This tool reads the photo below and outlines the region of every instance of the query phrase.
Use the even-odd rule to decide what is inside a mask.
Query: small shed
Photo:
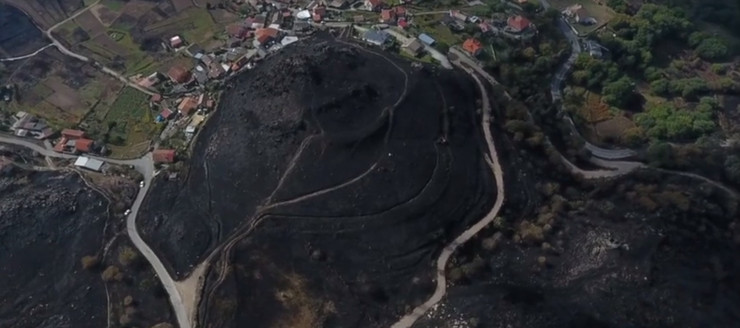
[[[434,44],[436,41],[430,36],[427,34],[423,33],[418,36],[419,40],[423,43],[430,46]]]
[[[105,162],[95,159],[84,156],[79,156],[81,157],[78,157],[74,164],[75,166],[98,172],[100,171],[104,163]]]

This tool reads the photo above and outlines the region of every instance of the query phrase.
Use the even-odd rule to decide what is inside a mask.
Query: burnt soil
[[[34,51],[44,45],[42,33],[23,12],[14,7],[0,3],[0,58],[7,56],[20,56]]]
[[[688,178],[651,171],[641,171],[616,180],[584,183],[575,181],[566,174],[555,174],[541,154],[509,152],[506,168],[507,200],[502,217],[506,218],[502,224],[489,226],[456,253],[447,269],[448,277],[461,272],[451,283],[447,296],[436,309],[419,321],[414,327],[589,327],[733,327],[740,324],[740,227],[738,223],[737,200],[710,185]],[[521,238],[523,221],[550,224],[541,238]],[[558,186],[550,197],[540,189],[546,183]],[[548,197],[565,199],[563,208]],[[497,238],[496,247],[486,243]]]
[[[241,327],[245,321],[258,328],[279,325],[294,327],[318,327],[327,322],[336,326],[375,327],[386,324],[406,310],[406,305],[423,300],[432,291],[433,259],[448,240],[488,211],[495,197],[491,173],[483,158],[484,146],[476,112],[475,85],[460,72],[411,68],[408,62],[379,56],[322,36],[290,47],[234,80],[219,108],[197,140],[187,176],[175,181],[157,180],[143,207],[139,222],[146,238],[180,276],[239,227],[253,222],[258,207],[262,208],[260,224],[233,250],[233,272],[221,285],[214,285],[217,270],[208,279],[203,319],[222,327]],[[447,134],[447,144],[439,143],[439,137]]]
[[[106,327],[106,298],[104,285],[98,275],[91,275],[80,268],[80,260],[84,255],[94,254],[102,247],[107,205],[106,199],[98,193],[87,187],[75,173],[37,172],[23,170],[6,165],[0,176],[0,278],[1,283],[0,294],[0,327]]]

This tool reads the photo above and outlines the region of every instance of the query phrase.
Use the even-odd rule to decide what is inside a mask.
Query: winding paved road
[[[141,188],[131,208],[131,212],[126,221],[127,232],[135,246],[144,256],[153,268],[170,297],[171,302],[180,328],[191,328],[192,326],[189,318],[192,317],[191,309],[187,308],[183,301],[180,293],[177,288],[177,284],[169,274],[164,265],[150,247],[143,241],[136,227],[136,219],[141,205],[150,187],[154,175],[154,168],[151,152],[139,158],[127,160],[119,160],[93,156],[88,156],[110,163],[122,165],[133,165],[136,170],[142,174],[144,178],[145,186]],[[46,157],[51,157],[67,159],[74,159],[79,156],[58,153],[52,150],[49,146],[30,139],[24,139],[13,136],[5,135],[0,135],[0,143],[4,143],[11,144],[28,148]]]
[[[574,122],[564,109],[562,102],[562,85],[566,77],[582,50],[580,44],[579,38],[561,16],[558,21],[558,27],[570,44],[572,49],[571,54],[567,61],[563,63],[554,76],[550,85],[551,91],[551,95],[553,102],[559,103],[559,110],[564,116],[568,122],[571,129],[571,134],[579,137],[584,142],[585,148],[589,150],[593,156],[605,159],[614,160],[628,158],[636,155],[636,152],[630,149],[610,149],[599,147],[587,141],[578,131]],[[549,9],[551,6],[548,0],[542,0],[541,3],[545,9]]]
[[[417,307],[410,313],[403,317],[390,328],[409,328],[425,313],[439,302],[446,295],[446,266],[455,250],[473,237],[481,230],[492,222],[498,214],[504,202],[504,190],[503,171],[500,165],[493,139],[490,126],[492,120],[490,103],[487,91],[483,84],[474,72],[470,69],[459,64],[459,62],[452,62],[467,72],[476,82],[480,90],[482,97],[483,111],[481,119],[481,124],[487,144],[489,154],[486,159],[492,171],[497,189],[495,204],[486,216],[466,230],[443,249],[437,261],[437,276],[436,280],[437,284],[435,291],[431,297],[425,302]]]

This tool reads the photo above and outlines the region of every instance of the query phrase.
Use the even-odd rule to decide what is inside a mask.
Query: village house
[[[256,30],[257,29],[264,28],[265,26],[266,20],[266,16],[262,15],[257,15],[259,16],[256,16],[252,19],[251,28]]]
[[[61,138],[54,147],[53,150],[60,153],[67,153],[72,154],[87,153],[93,151],[94,141],[85,137],[85,132],[80,130],[64,129],[61,133]]]
[[[155,122],[160,123],[169,120],[175,116],[173,111],[172,110],[168,108],[164,108],[158,115],[155,119]]]
[[[387,24],[395,24],[396,22],[396,15],[395,10],[391,9],[382,9],[381,11],[380,22]]]
[[[155,149],[152,153],[152,157],[155,164],[165,164],[174,163],[176,158],[176,154],[175,150],[171,149]]]
[[[15,121],[11,127],[11,130],[14,131],[16,136],[23,137],[32,137],[38,139],[45,139],[53,134],[53,130],[47,125],[45,121],[25,112],[21,111],[14,116]]]
[[[276,29],[272,28],[263,28],[255,31],[255,36],[254,43],[255,47],[262,47],[266,48],[275,43],[279,41],[280,31]]]
[[[464,42],[462,48],[473,57],[477,57],[481,52],[483,48],[483,47],[480,41],[474,38],[470,38],[465,41]]]
[[[407,43],[402,46],[402,50],[412,56],[419,56],[422,52],[424,48],[424,45],[417,39],[413,39],[413,40]]]
[[[531,22],[526,18],[520,15],[516,15],[518,16],[513,16],[508,18],[507,23],[508,31],[515,33],[520,33],[525,31],[531,27]]]
[[[429,34],[421,33],[418,37],[421,42],[427,45],[431,46],[435,43],[435,39],[428,35]]]
[[[381,10],[385,5],[383,1],[381,0],[364,0],[364,8],[369,11],[374,11],[376,12]]]
[[[390,38],[390,36],[387,32],[381,31],[371,30],[367,30],[363,35],[362,39],[366,42],[373,45],[382,46],[386,44]]]
[[[170,46],[174,49],[177,49],[184,45],[184,43],[181,37],[177,35],[170,38],[169,41]]]
[[[194,97],[184,97],[178,106],[178,110],[180,115],[187,116],[189,115],[197,108],[198,104],[198,99]]]
[[[150,97],[150,102],[154,104],[159,104],[162,100],[162,95],[160,94],[155,94]]]
[[[181,66],[172,66],[168,72],[168,76],[173,83],[180,84],[186,83],[190,82],[192,77],[191,72]]]

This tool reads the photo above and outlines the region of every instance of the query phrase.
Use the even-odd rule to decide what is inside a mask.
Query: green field
[[[136,147],[148,141],[155,135],[157,130],[152,111],[149,107],[149,101],[147,95],[132,88],[125,87],[110,108],[102,122],[102,130],[107,131],[107,141],[111,144],[114,151],[124,152],[127,147]]]

